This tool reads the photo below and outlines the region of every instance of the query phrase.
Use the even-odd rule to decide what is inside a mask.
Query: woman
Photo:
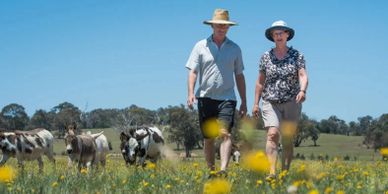
[[[287,26],[285,22],[280,20],[273,23],[272,26],[265,31],[266,38],[275,43],[275,47],[264,53],[260,60],[258,80],[256,82],[254,106],[252,110],[252,114],[258,117],[260,112],[259,105],[260,98],[262,98],[262,117],[267,130],[266,153],[270,163],[270,173],[267,179],[272,179],[276,177],[276,164],[278,153],[278,143],[280,138],[283,147],[282,170],[289,170],[293,154],[293,138],[296,132],[296,123],[298,122],[301,112],[302,104],[305,100],[308,81],[307,72],[306,74],[304,57],[300,52],[293,48],[287,46],[287,42],[293,38],[295,33],[293,29]]]

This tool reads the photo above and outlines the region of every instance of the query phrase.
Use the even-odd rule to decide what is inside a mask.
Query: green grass
[[[209,171],[203,158],[202,150],[192,151],[201,156],[187,160],[174,157],[168,157],[161,160],[155,166],[150,165],[145,168],[132,166],[127,167],[121,156],[108,156],[106,168],[78,173],[75,166],[67,168],[67,156],[57,155],[55,165],[51,164],[44,156],[44,168],[43,173],[38,173],[38,166],[36,161],[30,162],[25,162],[26,167],[24,172],[17,168],[17,163],[14,158],[10,159],[6,165],[15,171],[15,179],[10,182],[3,179],[8,173],[0,168],[0,193],[153,193],[157,194],[172,193],[198,194],[203,192],[207,185],[212,189],[224,190],[230,188],[229,193],[287,193],[287,189],[292,187],[297,188],[297,193],[334,193],[339,192],[363,194],[368,193],[388,193],[388,161],[381,161],[381,157],[360,145],[363,137],[352,137],[337,135],[322,134],[317,142],[319,146],[313,147],[311,141],[302,142],[301,147],[296,148],[295,153],[303,153],[307,158],[313,152],[315,156],[321,155],[339,156],[337,160],[324,161],[296,160],[292,164],[289,172],[279,172],[276,180],[266,181],[265,177],[269,171],[256,172],[245,168],[243,161],[240,165],[232,163],[228,169],[228,176],[221,185],[212,183],[208,180]],[[263,150],[265,143],[265,131],[259,130],[249,132],[249,137],[254,143],[254,150]],[[108,139],[112,142],[113,148],[112,152],[119,153],[119,133],[112,129],[96,129],[91,132],[96,133],[103,130]],[[63,152],[65,148],[63,140],[56,140],[54,149],[57,154]],[[357,156],[359,161],[342,161],[343,155]],[[254,160],[249,164],[262,165],[266,162]],[[174,148],[175,144],[167,144],[170,148]],[[215,164],[219,169],[219,160]]]
[[[338,160],[325,162],[296,160],[288,173],[280,173],[275,181],[265,181],[266,173],[248,170],[242,166],[233,164],[228,168],[228,175],[223,184],[210,183],[208,178],[209,172],[201,158],[196,158],[192,160],[167,159],[159,161],[154,168],[150,165],[144,168],[131,166],[127,168],[122,159],[108,157],[106,168],[78,173],[75,168],[67,168],[67,162],[66,157],[56,157],[56,165],[52,165],[46,158],[44,162],[44,168],[43,173],[38,173],[37,162],[26,162],[25,172],[17,168],[16,159],[9,160],[6,165],[16,170],[15,179],[10,182],[4,180],[5,173],[0,169],[0,193],[102,193],[153,193],[157,194],[172,193],[199,194],[204,192],[205,185],[210,185],[208,189],[213,191],[218,190],[239,194],[244,193],[287,193],[287,189],[294,185],[297,189],[297,193],[323,193],[329,190],[333,193],[341,192],[357,194],[378,193],[388,193],[388,162],[376,161],[365,162],[344,161]]]
[[[348,136],[342,135],[324,134],[320,134],[317,144],[318,146],[314,147],[313,142],[309,139],[302,143],[300,147],[296,147],[294,151],[294,155],[298,154],[296,153],[302,154],[308,159],[313,153],[315,157],[320,155],[324,156],[328,155],[332,159],[333,157],[337,157],[342,158],[347,155],[349,156],[352,161],[356,156],[358,160],[377,160],[381,159],[379,152],[375,153],[373,149],[368,149],[362,145],[363,137],[361,136]],[[112,153],[120,154],[119,145],[120,145],[119,132],[111,128],[106,128],[104,129],[88,129],[82,130],[86,132],[90,130],[92,133],[96,133],[104,131],[104,134],[112,144],[113,148]],[[264,150],[265,144],[266,132],[263,130],[253,130],[249,137],[253,140],[253,145],[255,149]],[[60,154],[65,151],[64,139],[56,140],[55,139],[54,150],[55,153]],[[193,150],[193,154],[194,153],[202,157],[203,153],[202,150]],[[171,149],[175,149],[176,147],[175,143],[167,143],[167,146],[171,148]],[[183,150],[178,150],[177,153],[185,152]]]

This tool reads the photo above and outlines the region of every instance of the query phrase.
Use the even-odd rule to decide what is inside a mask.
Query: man
[[[188,94],[187,105],[191,110],[196,99],[198,100],[198,107],[200,127],[204,138],[204,148],[205,158],[208,166],[211,171],[215,171],[215,151],[214,140],[218,135],[222,138],[222,142],[220,146],[220,152],[221,162],[220,171],[215,174],[218,176],[227,176],[226,169],[228,165],[231,154],[232,141],[231,140],[231,130],[233,126],[234,116],[237,102],[234,87],[236,82],[241,101],[239,112],[241,116],[245,115],[247,110],[246,103],[246,91],[245,80],[243,72],[244,67],[243,64],[241,50],[238,45],[227,38],[226,35],[230,26],[236,25],[236,23],[229,20],[229,14],[227,10],[219,9],[215,9],[212,20],[204,21],[204,24],[210,25],[214,31],[209,38],[199,41],[194,47],[186,65],[189,70],[188,81]],[[208,123],[213,120],[218,123],[217,127],[219,131],[215,137],[207,126],[215,126]],[[194,89],[196,82],[198,76],[199,84],[196,94],[194,96]],[[214,176],[211,173],[210,177]]]

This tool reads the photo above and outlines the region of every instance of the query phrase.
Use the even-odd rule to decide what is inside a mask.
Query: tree
[[[371,116],[367,115],[368,116],[360,117],[358,118],[359,124],[359,129],[361,134],[365,135],[364,141],[363,143],[369,147],[370,143],[371,145],[373,141],[372,138],[372,130],[373,132],[372,126],[375,121],[374,120]]]
[[[373,121],[370,127],[370,131],[365,138],[369,140],[370,144],[372,144],[372,145],[376,152],[377,150],[378,149],[382,147],[388,146],[388,114],[383,114],[377,119]]]
[[[31,118],[29,124],[29,129],[40,128],[44,128],[48,130],[49,130],[52,128],[51,125],[53,119],[52,114],[50,114],[44,110],[40,109],[38,110],[37,110]]]
[[[319,137],[319,131],[317,127],[318,126],[318,122],[314,120],[309,119],[309,117],[304,113],[302,113],[301,118],[298,123],[298,132],[294,140],[294,145],[295,147],[299,147],[301,143],[310,137],[313,142],[314,142],[314,146],[317,146],[316,140],[317,141]]]
[[[52,109],[50,113],[54,114],[53,125],[54,129],[59,129],[58,138],[64,137],[63,136],[68,125],[75,123],[78,127],[81,122],[81,117],[80,119],[81,112],[79,108],[68,102],[64,102],[53,108]],[[77,134],[80,132],[76,132]]]
[[[196,144],[203,139],[199,129],[198,115],[196,111],[191,111],[185,108],[183,104],[179,106],[175,106],[168,109],[169,117],[169,125],[166,129],[169,133],[168,139],[173,142],[177,142],[177,145],[182,144],[185,146],[186,157],[191,157],[191,151]]]
[[[0,113],[0,130],[3,129],[7,128],[6,127],[6,124],[4,120],[4,119]]]
[[[118,116],[120,111],[117,109],[95,109],[90,112],[84,113],[82,119],[81,119],[83,124],[85,128],[106,128],[114,126],[115,118],[116,120]]]
[[[337,116],[333,115],[334,116],[330,116],[327,120],[325,119],[321,120],[321,121],[318,126],[319,131],[324,133],[339,134],[344,134],[349,135],[350,131],[348,126],[344,120],[338,118]]]
[[[116,119],[115,119],[113,123],[113,127],[117,130],[121,132],[128,132],[131,130],[132,126],[133,120],[131,112],[125,109],[119,111]]]
[[[358,136],[362,135],[362,133],[360,129],[360,124],[354,121],[350,121],[352,122],[349,122],[349,130],[351,131],[352,135]]]
[[[5,128],[9,129],[10,130],[25,130],[27,125],[29,121],[29,119],[24,107],[20,105],[15,103],[11,103],[3,108],[1,112],[2,121]]]
[[[124,111],[128,111],[131,115],[132,121],[132,125],[137,126],[148,125],[152,125],[157,123],[157,114],[153,111],[143,108],[139,107],[135,105],[132,105],[128,108],[124,109]]]
[[[310,135],[311,139],[314,143],[314,146],[317,146],[317,141],[319,138],[320,133],[317,127],[318,126],[318,122],[314,120],[312,120],[314,127],[312,128],[310,128]]]

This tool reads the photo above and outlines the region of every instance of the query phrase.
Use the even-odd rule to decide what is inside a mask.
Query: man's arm
[[[237,75],[236,74],[235,78],[238,91],[241,99],[241,103],[239,111],[241,116],[245,116],[247,111],[246,100],[246,91],[245,78],[243,73],[241,73]]]
[[[193,109],[193,105],[196,99],[195,100],[194,90],[197,77],[197,72],[195,70],[191,69],[190,71],[189,69],[188,80],[188,95],[187,104],[190,109]]]

